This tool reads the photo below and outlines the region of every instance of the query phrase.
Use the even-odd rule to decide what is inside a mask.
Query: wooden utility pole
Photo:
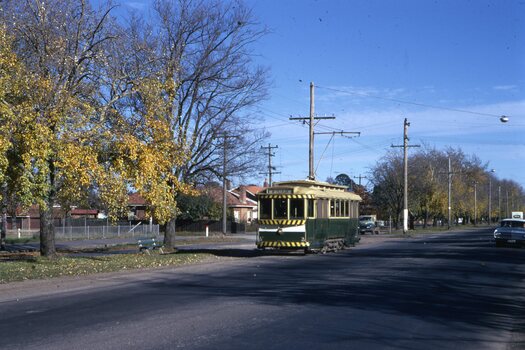
[[[451,193],[452,179],[452,175],[459,174],[461,174],[461,172],[453,172],[452,170],[451,163],[451,159],[452,158],[448,157],[448,172],[446,173],[448,178],[448,224],[447,226],[449,230],[451,226]],[[476,192],[475,195],[475,202],[477,201],[476,196]],[[477,204],[478,203],[476,203],[475,204],[475,208]],[[476,187],[476,182],[475,185]]]
[[[225,235],[227,232],[227,174],[227,153],[228,143],[227,138],[234,138],[239,136],[229,135],[225,133],[216,137],[223,138],[223,170],[222,174],[223,182],[223,212],[222,233]]]
[[[403,147],[404,157],[404,198],[403,221],[403,232],[405,235],[408,231],[408,148],[413,147],[420,147],[420,145],[408,145],[409,140],[408,135],[408,128],[410,125],[406,117],[404,120],[404,141],[402,146],[396,145],[398,146],[391,145],[391,147]]]
[[[264,154],[268,156],[268,171],[266,172],[258,173],[261,174],[268,175],[269,177],[269,186],[272,186],[272,174],[280,174],[280,172],[274,171],[275,169],[276,168],[272,166],[271,158],[276,154],[272,152],[272,149],[277,149],[279,145],[273,146],[269,143],[268,146],[261,146],[261,149],[267,149],[267,153]]]
[[[298,117],[299,118],[294,117],[290,117],[289,120],[301,120],[305,123],[308,122],[309,126],[309,173],[308,178],[311,180],[315,180],[314,163],[314,121],[324,119],[335,119],[335,116],[327,117],[314,117],[315,110],[314,97],[314,84],[312,81],[310,84],[310,114],[308,118]]]
[[[310,103],[309,126],[309,180],[315,180],[314,165],[314,117],[315,119],[314,112],[315,108],[314,101],[314,85],[312,81],[310,84]]]
[[[359,176],[356,176],[352,177],[359,180],[359,186],[361,186],[361,180],[363,179],[367,179],[367,177],[366,176],[362,176],[361,173]]]
[[[476,227],[477,223],[477,181],[474,181],[474,224]]]

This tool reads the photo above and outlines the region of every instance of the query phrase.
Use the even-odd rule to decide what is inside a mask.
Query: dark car
[[[373,234],[379,234],[379,229],[376,224],[375,222],[369,221],[365,221],[367,222],[360,221],[359,224],[359,232],[362,234],[366,234],[364,233],[369,232]]]
[[[505,219],[501,221],[500,226],[494,232],[494,238],[497,246],[512,245],[525,245],[525,220],[521,219]]]

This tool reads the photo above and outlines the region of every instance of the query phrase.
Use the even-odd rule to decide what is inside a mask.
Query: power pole
[[[474,184],[474,224],[476,227],[477,223],[477,181],[475,181]]]
[[[404,155],[404,198],[403,221],[403,232],[405,235],[408,231],[408,148],[415,147],[420,147],[420,145],[408,145],[409,140],[408,135],[408,128],[410,125],[406,117],[404,120],[404,141],[402,146],[396,145],[391,145],[391,147],[403,147]]]
[[[335,116],[327,117],[315,117],[314,114],[315,105],[314,104],[314,84],[312,81],[310,84],[310,114],[308,118],[304,118],[300,117],[296,118],[294,117],[290,117],[289,120],[301,120],[305,123],[308,122],[309,126],[309,174],[308,178],[311,180],[315,180],[314,165],[314,121],[324,119],[335,119]]]
[[[451,193],[452,179],[452,175],[458,173],[452,172],[451,164],[451,160],[449,156],[448,161],[448,170],[447,174],[448,180],[448,223],[447,225],[449,230],[451,226],[450,224],[451,222]]]
[[[501,187],[499,184],[498,189],[498,223],[501,219]]]
[[[228,135],[226,132],[222,135],[216,136],[219,138],[223,138],[223,170],[222,174],[223,182],[223,213],[222,232],[224,236],[227,232],[227,174],[227,153],[228,143],[227,138],[235,138],[239,136],[233,135]]]
[[[367,179],[367,177],[366,176],[362,176],[361,173],[359,176],[356,176],[352,177],[359,180],[359,186],[361,186],[361,180],[363,179]]]
[[[269,177],[269,186],[272,186],[272,174],[279,174],[282,172],[278,172],[274,171],[275,169],[276,168],[272,166],[271,159],[275,154],[276,153],[272,153],[272,149],[277,149],[279,145],[273,146],[269,143],[268,146],[261,146],[261,149],[267,149],[267,153],[264,154],[268,156],[268,170],[267,172],[259,173],[260,174],[268,175]]]

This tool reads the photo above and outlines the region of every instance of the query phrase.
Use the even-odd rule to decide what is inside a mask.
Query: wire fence
[[[119,238],[150,237],[159,237],[160,235],[159,224],[155,225],[151,224],[143,225],[139,223],[133,226],[126,225],[106,226],[69,226],[55,227],[55,238],[63,240],[73,240]]]

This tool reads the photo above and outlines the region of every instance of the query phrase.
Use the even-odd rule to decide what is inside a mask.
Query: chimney
[[[246,204],[246,187],[243,185],[242,184],[239,188],[240,196],[239,194],[239,199],[242,204]]]
[[[265,178],[263,185],[264,188],[270,187],[269,186],[267,179]]]

